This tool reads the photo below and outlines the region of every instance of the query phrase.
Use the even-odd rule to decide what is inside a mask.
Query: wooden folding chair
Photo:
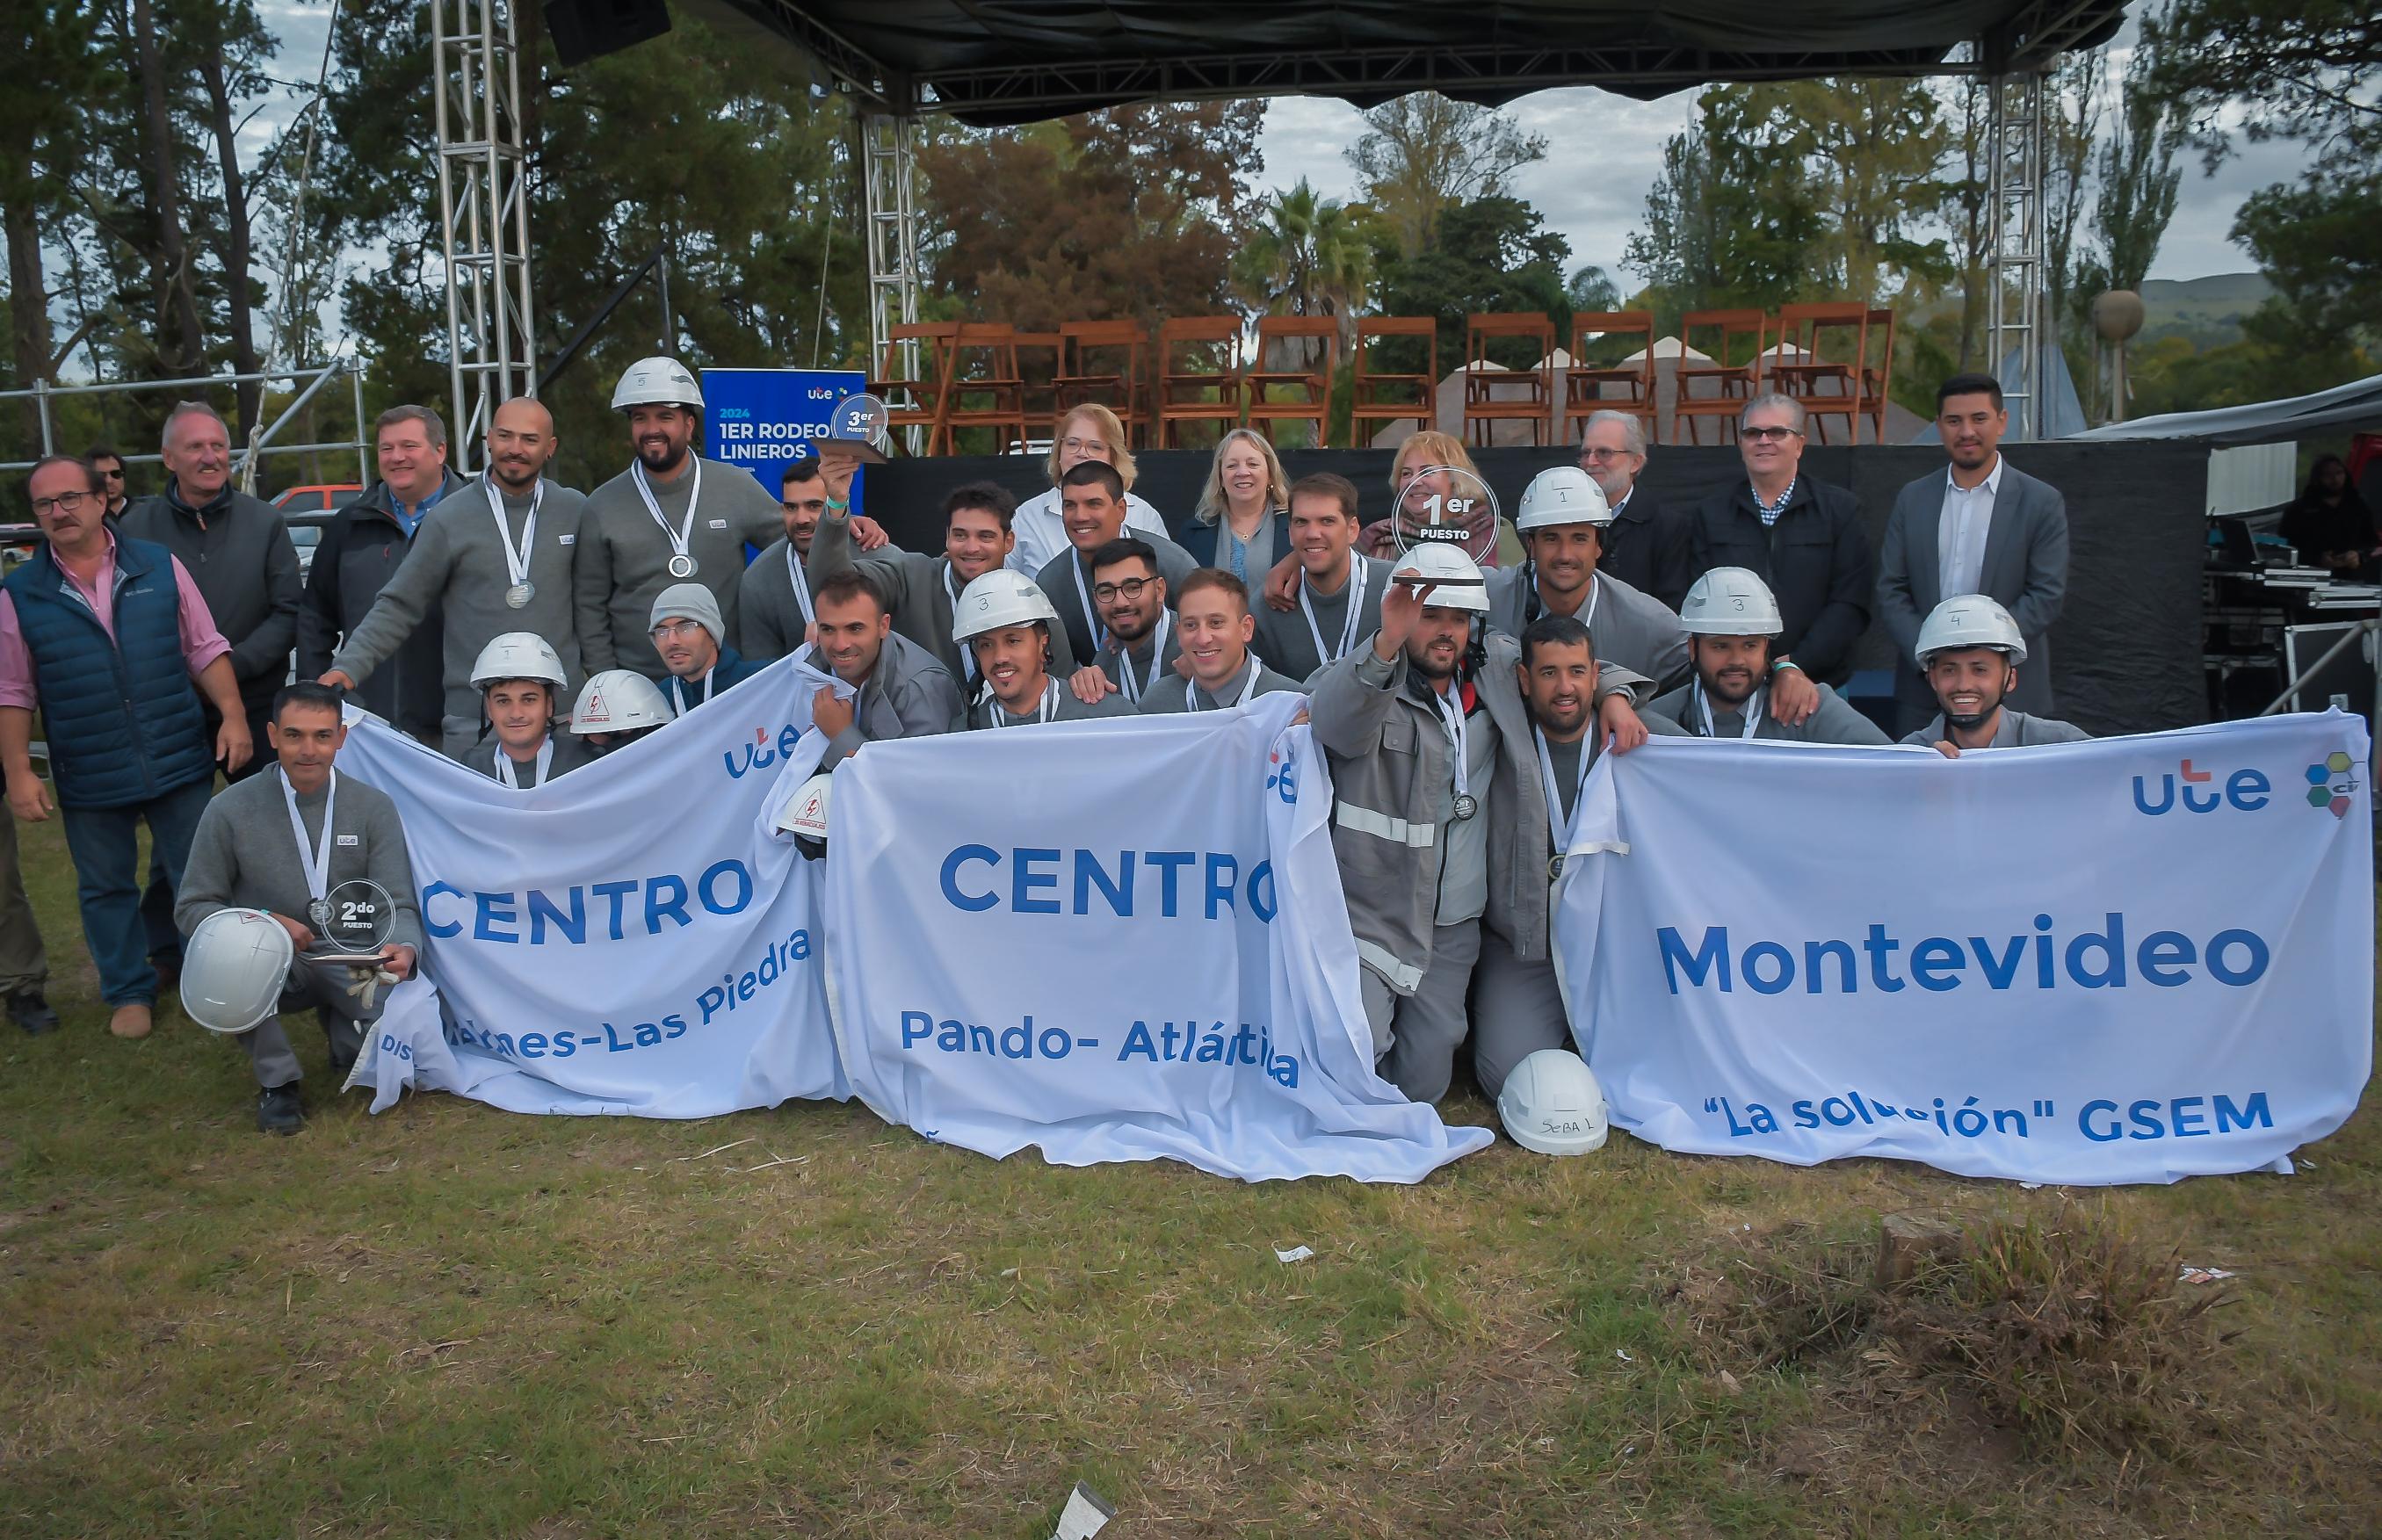
[[[1026,434],[1023,383],[1018,375],[1013,328],[1002,324],[961,324],[950,344],[951,369],[940,425],[942,453],[957,454],[957,436],[962,430],[981,427],[993,430],[996,452],[1005,452],[1010,442],[1024,443]]]
[[[1847,422],[1849,442],[1858,443],[1859,375],[1866,358],[1870,310],[1865,304],[1830,302],[1781,305],[1777,319],[1777,345],[1768,373],[1781,392],[1795,397],[1813,422],[1820,443],[1827,443],[1823,418],[1841,415]]]
[[[1157,354],[1157,386],[1152,402],[1160,447],[1181,447],[1179,428],[1185,422],[1217,423],[1219,434],[1241,423],[1244,402],[1241,347],[1242,323],[1238,316],[1170,318],[1160,323]]]
[[[1873,441],[1883,445],[1885,418],[1890,397],[1890,378],[1895,357],[1897,319],[1892,308],[1875,308],[1868,312],[1864,353],[1860,361],[1856,412],[1871,417]],[[1873,365],[1868,361],[1873,348],[1877,362]]]
[[[1338,367],[1338,324],[1330,318],[1268,317],[1258,322],[1256,351],[1246,377],[1248,424],[1272,441],[1274,422],[1306,422],[1312,424],[1308,447],[1326,446],[1332,382]],[[1271,391],[1289,391],[1288,399],[1274,399]]]
[[[940,434],[944,388],[949,379],[948,344],[960,329],[958,322],[898,324],[890,328],[877,375],[867,388],[888,406],[888,434],[909,450],[930,453]],[[915,369],[904,366],[904,343],[915,347]]]
[[[1021,399],[1028,430],[1038,426],[1055,426],[1058,412],[1056,382],[1064,363],[1064,339],[1060,332],[1015,333],[1013,342],[1021,387]],[[1022,453],[1031,446],[1021,442]]]
[[[1053,425],[1075,407],[1092,402],[1108,406],[1119,418],[1131,440],[1138,444],[1147,440],[1149,422],[1147,407],[1148,335],[1139,324],[1128,321],[1073,321],[1061,324],[1062,349],[1060,372],[1054,380],[1055,404]]]
[[[1433,431],[1437,425],[1437,321],[1429,317],[1368,316],[1357,320],[1352,362],[1351,417],[1352,447],[1365,447],[1370,444],[1369,423],[1412,421],[1419,431]],[[1402,339],[1422,339],[1426,362],[1423,374],[1375,370],[1373,349],[1367,345],[1383,339],[1397,347]]]
[[[1467,356],[1465,375],[1466,391],[1463,420],[1467,435],[1476,446],[1489,446],[1497,421],[1530,422],[1533,445],[1545,446],[1553,416],[1552,359],[1556,343],[1553,324],[1544,312],[1508,314],[1475,313],[1467,316]],[[1511,339],[1523,341],[1535,350],[1538,363],[1519,370],[1493,366],[1487,354],[1493,344]]]
[[[1676,373],[1675,423],[1685,422],[1688,443],[1701,443],[1695,423],[1702,418],[1717,418],[1725,424],[1724,443],[1735,439],[1736,421],[1746,400],[1761,391],[1769,317],[1759,309],[1732,309],[1688,312],[1681,316],[1682,354]],[[1705,364],[1692,364],[1685,355],[1701,331],[1714,345]],[[1710,385],[1710,393],[1699,393],[1703,385]],[[1742,362],[1730,361],[1741,353]]]
[[[1568,442],[1577,440],[1575,418],[1584,418],[1601,409],[1620,410],[1643,420],[1650,442],[1659,443],[1653,342],[1655,321],[1651,311],[1574,313],[1570,351],[1572,363],[1565,372],[1563,437]],[[1637,343],[1638,362],[1627,362],[1622,354],[1602,364],[1585,363],[1592,336],[1611,354],[1631,342]],[[1603,393],[1608,386],[1618,386],[1624,394],[1609,397]]]

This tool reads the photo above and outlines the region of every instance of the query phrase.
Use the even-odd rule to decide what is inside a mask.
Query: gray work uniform
[[[1615,578],[1601,572],[1591,574],[1590,589],[1575,614],[1590,630],[1594,654],[1599,662],[1618,663],[1651,679],[1663,691],[1686,681],[1693,673],[1686,634],[1676,615],[1660,601]],[[1536,588],[1534,565],[1492,570],[1487,576],[1491,628],[1518,638],[1530,621],[1550,613]]]
[[[2003,707],[1989,748],[2020,747],[2089,741],[2093,736],[2064,721],[2028,715]],[[1944,716],[1939,713],[1924,727],[1899,740],[1906,745],[1930,747],[1949,737]]]
[[[1096,654],[1093,662],[1122,692],[1129,703],[1137,705],[1149,691],[1169,679],[1179,678],[1173,665],[1181,654],[1179,629],[1174,625],[1172,611],[1161,609],[1158,624],[1135,645],[1121,652],[1114,637]]]
[[[791,539],[783,536],[762,550],[739,578],[740,605],[732,635],[736,649],[748,662],[771,663],[798,650],[805,643],[808,625],[816,618],[809,596],[813,579],[800,554],[793,551]]]
[[[1241,703],[1245,688],[1250,698],[1279,692],[1303,693],[1307,688],[1303,682],[1277,673],[1253,654],[1220,692],[1211,693],[1193,681],[1170,673],[1138,703],[1144,715],[1230,709]],[[1249,688],[1249,672],[1256,670],[1254,688]]]
[[[596,755],[585,740],[565,731],[548,735],[554,750],[548,760],[546,778],[549,780],[594,762]],[[494,779],[498,779],[496,760],[505,751],[492,732],[488,738],[459,757],[462,764]],[[530,761],[514,761],[515,788],[525,790],[542,783],[537,776],[534,755]]]
[[[1094,613],[1090,594],[1094,579],[1087,557],[1071,545],[1041,568],[1036,580],[1060,617],[1073,657],[1090,658],[1097,654],[1105,629]],[[1167,609],[1173,610],[1181,584],[1198,566],[1189,554],[1170,540],[1136,532],[1133,537],[1150,544],[1156,555],[1160,575],[1168,582]]]
[[[1792,727],[1779,721],[1767,711],[1768,686],[1757,689],[1746,703],[1760,712],[1751,736],[1759,739],[1857,746],[1886,746],[1892,741],[1885,732],[1825,684],[1818,684],[1819,705],[1803,723]],[[1743,708],[1733,709],[1705,696],[1711,711],[1711,732],[1706,732],[1697,683],[1692,682],[1656,698],[1641,713],[1641,717],[1662,716],[1689,736],[1737,739],[1743,737]]]
[[[719,603],[727,637],[737,637],[745,546],[765,547],[783,535],[783,509],[745,468],[700,458],[670,481],[651,486],[657,505],[672,533],[684,525],[698,463],[701,471],[701,501],[688,528],[688,554],[697,564],[693,577],[681,580],[669,573],[674,546],[638,493],[636,464],[590,493],[583,515],[575,574],[583,606],[602,606],[605,625],[580,637],[582,659],[589,673],[621,667],[658,678],[665,671],[649,636],[652,605],[667,586],[682,580],[702,582]]]
[[[227,907],[252,908],[304,921],[311,897],[283,796],[284,780],[276,767],[232,786],[212,801],[199,823],[176,902],[175,923],[186,938],[204,917]],[[348,776],[338,776],[325,892],[353,879],[369,879],[387,891],[394,905],[388,943],[421,949],[423,939],[416,891],[397,808],[386,794]],[[377,1018],[382,999],[368,1010],[346,989],[354,979],[346,967],[307,963],[302,958],[291,969],[280,1006],[285,1011],[313,1005],[328,1041],[334,1068],[351,1066],[362,1042],[362,1025]],[[286,1086],[301,1079],[301,1066],[276,1015],[239,1035],[261,1088]],[[297,799],[309,842],[320,839],[327,788]]]
[[[602,606],[585,605],[573,581],[585,497],[576,491],[541,481],[527,571],[532,598],[519,609],[505,602],[513,581],[486,496],[491,481],[485,475],[444,495],[423,519],[405,559],[379,590],[369,609],[333,654],[330,666],[361,682],[385,664],[432,614],[442,617],[443,752],[459,758],[480,739],[485,722],[481,692],[470,680],[481,651],[497,635],[517,631],[536,634],[555,649],[568,681],[557,697],[566,707],[583,680],[579,637],[583,627],[602,623]],[[518,553],[534,501],[498,490],[507,519],[504,541]]]
[[[849,519],[830,513],[819,519],[804,570],[816,584],[846,571],[860,571],[877,583],[888,605],[894,630],[935,656],[964,691],[976,686],[977,678],[971,651],[952,639],[957,597],[966,588],[946,557],[907,551],[890,544],[869,553],[859,553],[852,540]],[[1075,672],[1074,654],[1069,648],[1064,628],[1053,628],[1051,673],[1063,676]]]
[[[1257,622],[1252,647],[1271,669],[1288,677],[1310,681],[1331,660],[1324,653],[1342,654],[1342,637],[1352,634],[1345,624],[1352,593],[1357,586],[1344,571],[1337,592],[1327,594],[1314,590],[1303,570],[1294,607],[1286,612],[1274,610],[1253,584],[1250,603]],[[1380,608],[1392,564],[1374,558],[1358,556],[1362,595],[1349,652],[1364,646],[1380,627]]]
[[[1052,677],[1047,680],[1045,699],[1051,703],[1050,721],[1062,722],[1130,716],[1136,715],[1135,707],[1118,695],[1111,694],[1089,705],[1081,702],[1064,683]],[[1038,710],[1020,715],[1012,713],[986,690],[964,713],[959,730],[980,730],[1036,725],[1042,720]],[[1055,687],[1055,694],[1050,693],[1050,687]]]
[[[829,771],[866,742],[936,735],[951,732],[964,708],[959,688],[941,662],[898,632],[884,637],[877,664],[855,694],[853,723],[831,739],[818,764],[819,772]],[[822,658],[815,664],[824,673],[828,667]]]
[[[44,988],[49,978],[45,947],[22,881],[15,816],[0,816],[0,996]]]

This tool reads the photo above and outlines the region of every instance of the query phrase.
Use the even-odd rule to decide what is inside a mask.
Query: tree
[[[1775,307],[1799,297],[1810,279],[1822,230],[1817,199],[1797,128],[1775,117],[1750,87],[1711,87],[1699,97],[1697,120],[1665,144],[1663,168],[1646,201],[1646,228],[1627,237],[1623,264],[1648,280],[1661,324],[1676,326],[1681,312],[1733,306]]]
[[[1798,145],[1806,158],[1812,200],[1822,219],[1814,247],[1824,263],[1833,298],[1875,304],[1918,284],[1933,287],[1951,276],[1951,260],[1943,239],[1920,240],[1918,228],[1932,221],[1949,192],[1940,175],[1950,135],[1938,97],[1922,82],[1852,79],[1807,81],[1755,89],[1754,110],[1779,115],[1799,127]]]
[[[53,375],[57,365],[43,256],[45,228],[67,209],[66,174],[79,158],[80,116],[74,108],[79,93],[89,83],[90,24],[83,6],[75,0],[31,0],[12,7],[0,37],[25,80],[41,81],[40,87],[0,94],[0,230],[6,234],[9,346],[7,359],[12,383],[24,387]],[[27,444],[39,444],[38,409],[26,402],[21,427]]]
[[[2100,146],[2093,229],[2101,251],[2087,291],[2101,287],[2138,290],[2145,279],[2177,204],[2181,174],[2175,163],[2184,133],[2166,100],[2145,87],[2144,79],[2154,61],[2154,49],[2138,48],[2128,65],[2118,109],[2117,131]]]
[[[1474,312],[1547,312],[1560,336],[1567,332],[1570,312],[1563,274],[1569,245],[1561,234],[1544,229],[1541,214],[1527,202],[1500,194],[1443,210],[1437,220],[1430,247],[1411,258],[1398,252],[1394,236],[1385,234],[1380,252],[1381,304],[1390,314],[1436,316],[1439,323],[1439,355],[1443,368],[1466,359],[1466,315]],[[1540,359],[1529,344],[1513,340],[1492,351],[1495,361],[1516,368],[1535,365]],[[1423,363],[1418,347],[1411,360],[1383,365],[1419,373]],[[1396,361],[1399,353],[1385,347],[1383,359]]]
[[[1972,70],[1960,76],[1953,96],[1950,164],[1958,173],[1946,181],[1940,213],[1951,233],[1957,280],[1961,296],[1954,372],[1966,373],[1978,367],[1987,313],[1986,285],[1992,280],[1987,260],[1990,154],[1991,83]]]
[[[1340,321],[1344,352],[1353,342],[1353,324],[1372,280],[1372,252],[1365,235],[1363,216],[1337,200],[1320,198],[1304,177],[1293,189],[1276,191],[1264,203],[1257,228],[1233,256],[1236,288],[1257,309],[1272,315],[1329,316]]]
[[[1621,309],[1621,297],[1615,282],[1602,267],[1590,263],[1574,271],[1566,287],[1566,297],[1574,312],[1608,312]]]
[[[2044,86],[2044,313],[2053,337],[2065,344],[2069,333],[2080,334],[2083,312],[2081,267],[2084,258],[2076,238],[2082,219],[2092,159],[2101,120],[2106,50],[2093,48],[2064,55]]]
[[[1418,255],[1430,243],[1440,214],[1450,207],[1505,194],[1512,173],[1544,157],[1549,144],[1543,136],[1526,134],[1512,119],[1496,110],[1425,92],[1399,98],[1366,112],[1368,130],[1344,154],[1360,176],[1365,201],[1392,225],[1404,254]]]

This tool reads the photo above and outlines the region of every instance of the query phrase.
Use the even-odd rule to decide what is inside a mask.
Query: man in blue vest
[[[0,760],[14,816],[31,823],[47,820],[51,802],[29,754],[33,712],[43,715],[68,845],[77,871],[82,922],[116,1036],[137,1039],[149,1033],[159,980],[148,959],[136,863],[138,825],[144,818],[169,880],[178,886],[196,825],[209,801],[216,762],[235,771],[251,758],[252,745],[227,644],[190,575],[165,547],[109,532],[103,484],[83,461],[54,455],[38,461],[28,484],[32,511],[47,544],[0,583]],[[221,715],[211,754],[199,691]]]

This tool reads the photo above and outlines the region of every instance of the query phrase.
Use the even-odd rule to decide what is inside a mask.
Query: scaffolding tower
[[[2023,442],[2043,436],[2044,297],[2045,253],[2044,78],[2039,71],[1990,77],[1987,284],[1989,358],[2005,366],[2015,358],[2016,369],[2001,380],[2013,438]]]
[[[513,6],[498,0],[431,0],[432,30],[437,80],[435,94],[450,376],[451,456],[459,471],[469,472],[497,407],[510,397],[534,395],[534,312],[522,104]]]
[[[918,272],[914,153],[915,120],[885,114],[867,114],[862,122],[869,269],[870,369],[873,373],[885,359],[894,326],[918,321]],[[900,378],[917,379],[915,341],[903,341],[895,360]]]

